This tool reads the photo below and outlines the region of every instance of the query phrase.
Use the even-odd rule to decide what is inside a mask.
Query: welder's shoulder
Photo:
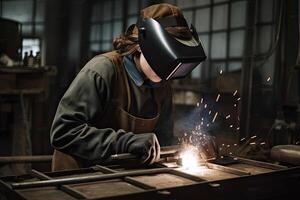
[[[110,79],[114,76],[116,72],[115,67],[112,61],[109,59],[103,56],[97,56],[93,58],[82,68],[81,72],[85,73],[87,72],[91,72],[96,74],[100,76],[104,79]]]

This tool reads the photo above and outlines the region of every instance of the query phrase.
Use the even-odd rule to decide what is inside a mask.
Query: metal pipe
[[[21,189],[28,188],[41,187],[56,186],[60,186],[66,184],[75,184],[87,182],[100,181],[104,180],[122,178],[128,176],[133,176],[148,175],[160,173],[170,173],[174,171],[173,169],[164,168],[160,168],[158,169],[154,169],[140,170],[127,172],[123,172],[111,174],[92,175],[81,177],[76,177],[64,178],[58,179],[46,180],[31,182],[15,183],[11,184],[12,188],[15,189]]]
[[[39,155],[35,156],[8,156],[0,157],[0,164],[15,163],[20,163],[37,162],[51,162],[52,160],[52,155]]]

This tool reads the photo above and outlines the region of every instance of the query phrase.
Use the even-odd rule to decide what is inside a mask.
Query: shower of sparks
[[[271,77],[268,77],[267,80],[268,83],[271,79]]]
[[[224,73],[222,72],[224,71],[220,70],[220,74]]]
[[[220,94],[218,94],[216,100],[216,102],[218,102],[220,97]]]
[[[218,114],[218,112],[216,112],[213,118],[212,123],[214,123],[214,121],[215,121]]]
[[[230,115],[228,115],[227,114],[226,119],[230,118]]]
[[[200,103],[202,104],[203,103],[203,99],[202,97]]]
[[[235,93],[234,91],[233,95],[234,97],[237,93],[237,90],[235,90]]]

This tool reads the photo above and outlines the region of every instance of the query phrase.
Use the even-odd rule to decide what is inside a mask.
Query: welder
[[[183,78],[202,62],[206,57],[196,31],[192,25],[188,25],[180,9],[174,5],[162,3],[153,5],[141,10],[137,23],[129,26],[124,34],[114,39],[113,44],[115,50],[94,57],[82,68],[61,99],[52,125],[50,137],[51,143],[55,150],[53,157],[52,170],[60,170],[80,168],[102,163],[113,154],[130,153],[138,156],[141,163],[146,165],[151,164],[158,160],[160,156],[160,145],[171,145],[173,138],[172,97],[172,90],[170,84],[171,79]]]

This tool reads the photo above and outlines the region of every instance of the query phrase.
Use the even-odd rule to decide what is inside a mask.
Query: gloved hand
[[[153,133],[134,134],[134,133],[129,132],[124,134],[117,140],[116,145],[116,152],[117,154],[122,153],[131,153],[136,155],[140,157],[142,165],[143,164],[152,164],[160,158],[160,146],[157,138],[155,134]]]
[[[135,134],[129,139],[128,144],[128,152],[136,155],[141,156],[141,162],[144,164],[153,164],[154,162],[159,160],[160,156],[160,145],[156,136],[154,133],[145,133],[141,134]]]

